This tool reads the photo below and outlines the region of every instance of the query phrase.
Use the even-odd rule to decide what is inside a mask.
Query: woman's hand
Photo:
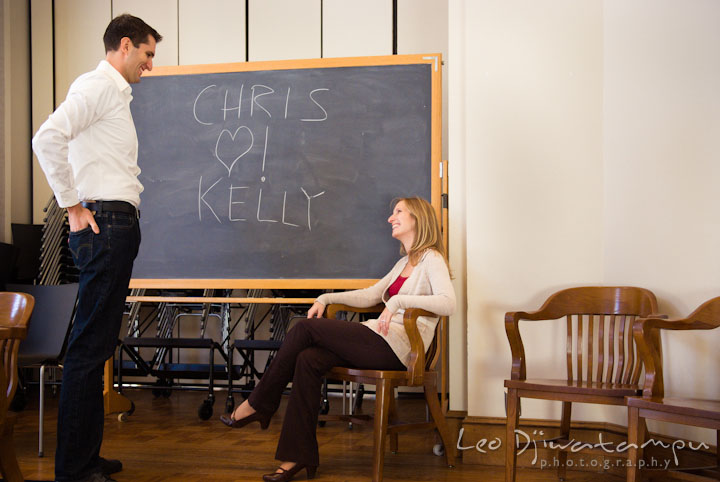
[[[389,311],[387,306],[383,311],[378,319],[378,327],[379,331],[383,336],[387,336],[392,318],[394,314]]]
[[[326,306],[318,301],[315,301],[308,311],[307,316],[309,319],[312,318],[318,318],[322,317],[323,314]]]

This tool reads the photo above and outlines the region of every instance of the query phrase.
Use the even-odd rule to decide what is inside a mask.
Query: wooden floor
[[[124,392],[136,403],[135,413],[122,423],[114,416],[106,417],[102,456],[121,459],[125,470],[113,476],[117,481],[261,481],[261,475],[273,471],[277,464],[273,457],[284,411],[282,405],[267,431],[262,431],[256,423],[239,430],[230,429],[219,423],[218,418],[225,405],[226,392],[216,392],[215,413],[210,420],[202,421],[197,417],[197,409],[207,394],[200,392],[175,391],[169,398],[155,398],[149,390],[135,389]],[[400,454],[387,453],[385,460],[385,481],[504,481],[504,468],[462,464],[461,460],[454,469],[446,467],[444,458],[433,455],[434,435],[427,431],[400,435]],[[321,462],[316,481],[367,481],[371,475],[372,426],[355,425],[351,431],[345,423],[334,422],[318,428]],[[22,472],[27,480],[53,480],[57,399],[49,396],[46,401],[45,458],[37,457],[38,402],[36,394],[30,393],[28,405],[20,415],[15,430],[15,442]],[[556,473],[548,470],[526,469],[519,472],[518,481],[557,481]],[[580,472],[568,472],[569,481],[621,480],[616,477]],[[424,413],[423,400],[399,400],[398,409],[415,413],[422,417]],[[341,400],[331,400],[332,411],[340,410]],[[371,411],[374,400],[366,397],[364,408]],[[294,480],[305,480],[304,474]]]

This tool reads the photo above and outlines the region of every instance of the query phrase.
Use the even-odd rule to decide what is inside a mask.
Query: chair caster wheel
[[[433,446],[433,451],[434,455],[438,456],[442,456],[445,455],[445,450],[443,444],[438,443]]]
[[[134,402],[131,401],[131,406],[129,410],[125,412],[122,412],[118,414],[118,421],[122,422],[126,422],[129,416],[133,414],[135,410],[135,406]]]
[[[198,409],[198,417],[202,420],[207,420],[211,418],[213,413],[213,402],[209,400],[204,400]]]

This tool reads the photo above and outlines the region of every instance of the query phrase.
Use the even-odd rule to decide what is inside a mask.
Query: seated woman
[[[262,476],[265,481],[290,481],[301,469],[306,469],[308,478],[314,477],[319,461],[316,428],[320,403],[320,393],[323,376],[334,366],[348,366],[365,369],[406,370],[411,346],[402,321],[404,309],[421,308],[445,317],[453,313],[455,305],[455,294],[452,286],[440,228],[433,207],[421,197],[398,199],[388,220],[392,227],[392,236],[401,242],[401,254],[406,254],[379,282],[366,289],[320,295],[308,312],[308,319],[300,321],[290,330],[272,362],[251,394],[230,416],[221,416],[223,423],[234,428],[239,428],[257,420],[264,430],[280,403],[281,396],[289,381],[293,383],[275,457],[282,462],[277,472]],[[341,303],[357,307],[371,307],[381,302],[386,306],[378,319],[360,323],[321,318],[328,303]],[[438,318],[419,318],[418,328],[426,348],[430,346]]]

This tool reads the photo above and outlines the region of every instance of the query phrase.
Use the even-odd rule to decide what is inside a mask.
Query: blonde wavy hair
[[[398,203],[402,201],[415,221],[415,238],[409,254],[401,242],[400,251],[401,255],[408,255],[410,263],[414,266],[419,262],[422,256],[427,249],[433,249],[442,255],[447,265],[448,264],[447,255],[443,240],[442,232],[435,211],[429,202],[418,196],[412,197],[395,198],[392,203],[393,210]]]

